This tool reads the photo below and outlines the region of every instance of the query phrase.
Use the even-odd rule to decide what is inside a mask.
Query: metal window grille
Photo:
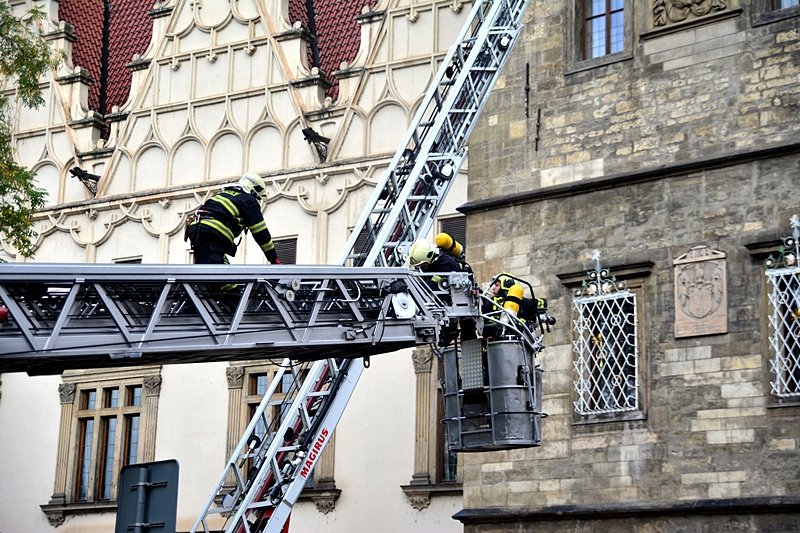
[[[770,256],[765,262],[767,279],[770,287],[769,294],[769,321],[771,332],[769,339],[772,352],[771,369],[775,377],[771,383],[772,393],[781,398],[800,397],[800,267],[797,262],[800,255],[800,220],[795,214],[790,221],[793,231],[793,235],[784,239],[784,243],[779,250],[777,259]]]
[[[636,296],[599,266],[599,253],[595,252],[596,270],[589,273],[590,279],[583,284],[583,288],[575,292],[573,303],[575,311],[573,349],[576,355],[574,366],[576,371],[575,390],[578,398],[574,403],[575,411],[582,415],[625,412],[639,409],[638,342]]]

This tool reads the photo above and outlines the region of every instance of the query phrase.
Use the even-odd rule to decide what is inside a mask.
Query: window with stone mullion
[[[115,509],[120,471],[125,465],[153,461],[155,453],[155,435],[161,380],[159,367],[133,367],[122,369],[78,370],[64,372],[58,389],[61,406],[61,421],[53,493],[49,502],[40,506],[52,527],[59,527],[70,515],[111,512]]]
[[[584,11],[584,59],[591,59],[623,51],[625,42],[624,7],[624,0],[584,0],[585,4]]]
[[[106,384],[79,385],[78,409],[76,415],[78,422],[77,446],[75,446],[76,464],[74,485],[75,489],[74,501],[79,502],[112,501],[116,498],[116,488],[119,472],[123,466],[136,462],[139,441],[138,424],[141,414],[141,383],[123,383],[110,386]]]

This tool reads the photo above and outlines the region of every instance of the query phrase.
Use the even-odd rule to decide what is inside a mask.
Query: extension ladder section
[[[222,521],[225,532],[280,531],[334,430],[371,355],[438,341],[442,327],[460,318],[480,316],[480,303],[473,280],[466,274],[448,274],[446,299],[432,291],[421,277],[401,267],[411,242],[426,236],[467,155],[466,143],[518,36],[528,0],[475,0],[462,30],[448,52],[409,129],[369,201],[345,247],[339,267],[175,265],[77,265],[17,264],[0,266],[0,304],[8,308],[9,318],[0,324],[0,372],[57,373],[63,369],[286,357],[192,531],[218,530]],[[286,372],[292,372],[293,383],[290,393],[278,391]]]
[[[281,531],[315,464],[330,439],[363,372],[368,358],[352,354],[346,358],[333,353],[331,357],[298,367],[288,357],[282,362],[254,416],[228,461],[222,474],[191,531],[211,532],[222,529],[227,532]],[[411,305],[429,306],[438,322],[434,328],[423,322],[415,338],[421,344],[438,340],[441,326],[449,321],[479,315],[479,304],[471,277],[465,273],[447,273],[447,305],[442,304],[441,291],[433,292],[419,275],[411,273],[410,279],[421,283],[418,302],[405,293],[398,293],[395,312]],[[286,370],[292,370],[293,384],[290,391],[280,402],[271,399],[282,384]],[[348,269],[355,271],[397,271],[392,268]],[[383,346],[385,338],[378,333],[372,338],[377,346]],[[213,521],[215,516],[224,523],[223,527]],[[269,426],[269,431],[258,430]]]
[[[479,117],[521,31],[523,15],[529,0],[475,1],[463,28],[445,58],[398,149],[375,189],[346,245],[346,259],[358,266],[391,266],[402,264],[410,244],[419,237],[427,235],[442,204],[467,154],[466,143]]]

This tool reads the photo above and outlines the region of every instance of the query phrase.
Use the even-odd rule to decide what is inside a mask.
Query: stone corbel
[[[57,528],[64,523],[65,519],[65,514],[60,510],[52,510],[46,509],[42,505],[42,510],[47,517],[48,522],[53,528]]]
[[[290,82],[291,86],[296,90],[298,95],[302,102],[302,109],[318,110],[323,107],[325,103],[325,95],[327,90],[331,87],[331,83],[327,79],[325,73],[316,67],[312,67],[310,76]]]
[[[68,124],[75,134],[76,142],[76,149],[78,154],[87,153],[92,153],[103,147],[104,142],[100,136],[105,126],[103,117],[94,111],[89,111],[85,118],[71,121]]]
[[[327,514],[331,512],[335,509],[335,504],[341,494],[341,490],[336,487],[333,479],[320,479],[312,489],[304,489],[300,498],[302,500],[311,500],[315,505],[318,511],[323,514]]]
[[[335,503],[341,490],[336,493],[332,492],[325,492],[311,497],[318,511],[323,514],[327,514],[331,512],[335,509]]]
[[[284,32],[274,34],[274,37],[281,47],[287,60],[289,72],[301,79],[309,75],[310,69],[307,63],[307,57],[308,44],[311,39],[310,32],[298,21],[293,24],[292,29]]]
[[[402,488],[407,498],[409,505],[417,511],[421,511],[429,507],[431,499],[430,485],[429,480],[413,479],[412,480],[411,484]]]
[[[69,90],[67,100],[69,111],[69,118],[73,118],[77,119],[88,116],[89,112],[88,103],[88,98],[89,86],[93,85],[96,81],[90,76],[89,71],[77,65],[72,71],[61,76],[56,77],[55,81],[61,86],[66,86]]]
[[[430,505],[432,497],[439,496],[459,496],[463,494],[463,487],[462,483],[444,483],[436,484],[430,483],[429,478],[425,475],[415,475],[412,479],[410,485],[400,486],[407,498],[409,505],[417,511],[422,511]]]
[[[69,75],[72,68],[72,44],[78,40],[74,32],[74,26],[64,21],[60,21],[57,26],[56,30],[42,34],[43,40],[50,42],[53,47],[58,53],[62,54],[65,60],[60,63],[57,72],[57,76],[62,76]]]

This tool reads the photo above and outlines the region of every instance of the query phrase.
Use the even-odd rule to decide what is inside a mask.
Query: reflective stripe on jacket
[[[277,258],[275,247],[261,211],[259,202],[255,198],[238,187],[230,187],[224,189],[207,200],[200,209],[199,224],[212,228],[228,240],[235,249],[235,240],[245,229],[249,230],[269,261],[274,262]]]

